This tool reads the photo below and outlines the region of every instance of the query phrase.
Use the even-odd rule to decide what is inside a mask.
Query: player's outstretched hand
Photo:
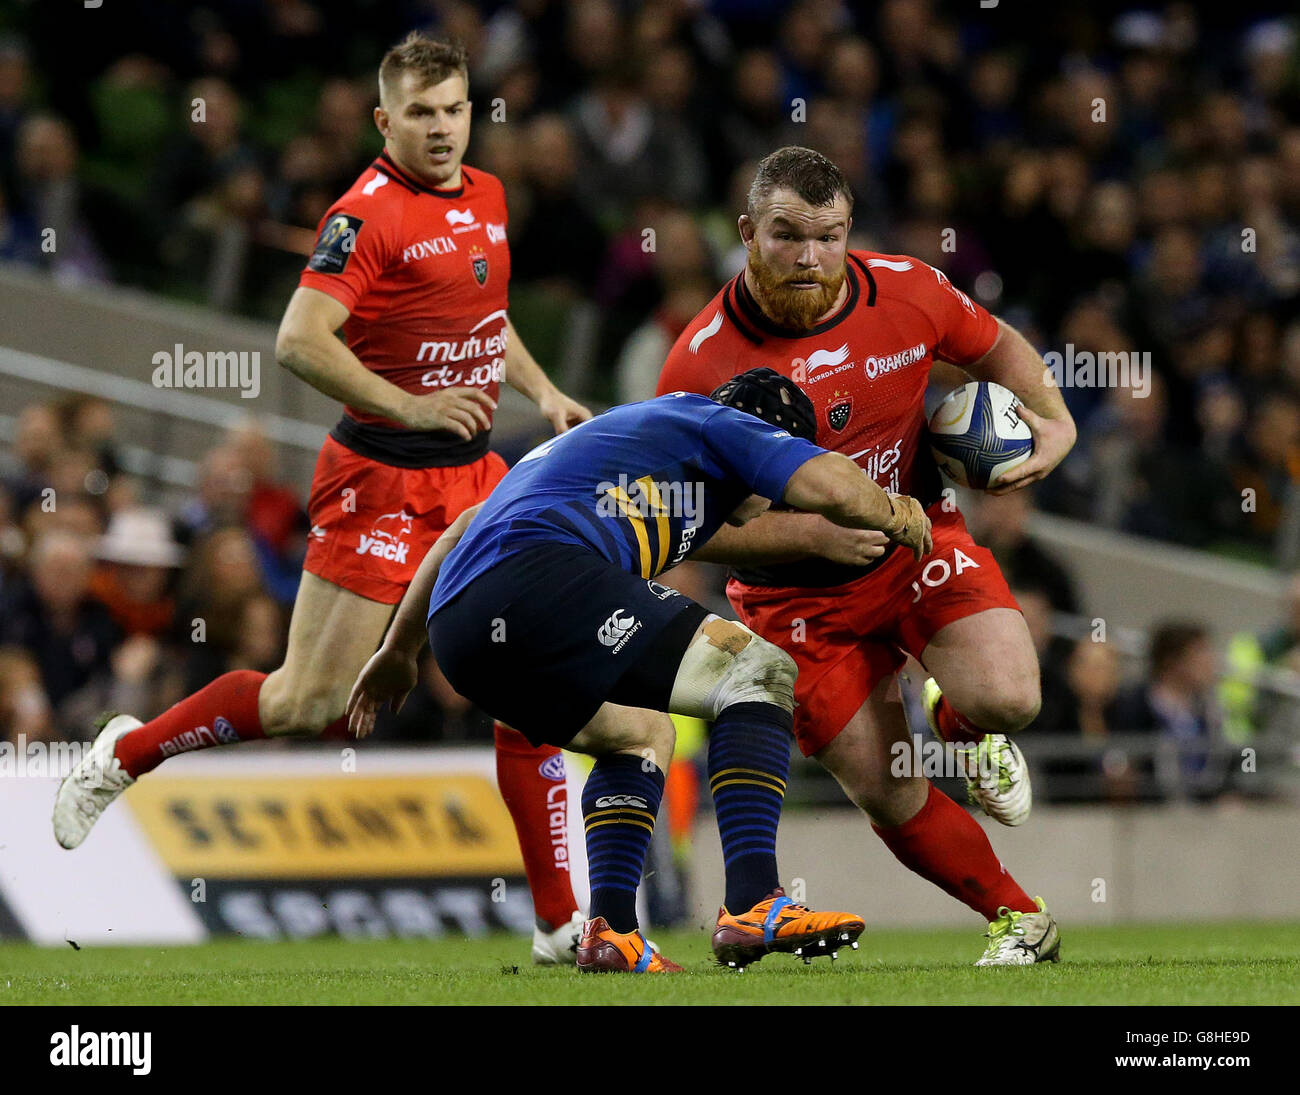
[[[919,501],[911,496],[889,493],[893,511],[889,524],[882,530],[891,541],[907,546],[913,551],[914,558],[918,561],[932,550],[931,523]]]
[[[463,387],[450,387],[427,395],[411,396],[401,420],[406,428],[419,431],[447,430],[466,440],[481,430],[488,430],[491,425],[490,413],[498,406],[482,389]]]
[[[398,712],[419,678],[416,658],[396,651],[384,645],[373,655],[361,672],[353,686],[347,707],[350,730],[356,738],[367,737],[373,729],[377,712],[388,702],[394,713]]]
[[[827,520],[819,531],[818,550],[821,556],[834,563],[852,566],[866,565],[884,554],[889,538],[885,533],[877,530],[857,529],[839,526]]]
[[[1022,405],[1016,408],[1017,415],[1029,426],[1034,444],[1033,452],[1027,460],[998,479],[996,486],[987,492],[994,495],[1007,494],[1025,487],[1044,478],[1062,461],[1072,448],[1077,437],[1077,428],[1071,418],[1057,419],[1044,418]]]
[[[592,411],[569,397],[557,389],[543,395],[538,401],[538,406],[541,413],[551,424],[556,434],[560,434],[592,417]]]

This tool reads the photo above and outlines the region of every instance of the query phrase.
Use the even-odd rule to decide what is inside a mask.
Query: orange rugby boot
[[[744,914],[733,915],[724,907],[719,910],[717,926],[712,938],[712,948],[720,964],[740,969],[770,953],[791,953],[809,963],[816,957],[827,954],[834,960],[839,948],[846,944],[857,950],[857,940],[866,927],[861,917],[839,912],[816,912],[786,896],[783,889],[778,888]]]
[[[584,924],[577,951],[577,967],[582,972],[612,972],[659,973],[682,972],[683,968],[665,958],[649,944],[641,932],[621,933],[613,931],[604,917],[597,917]]]

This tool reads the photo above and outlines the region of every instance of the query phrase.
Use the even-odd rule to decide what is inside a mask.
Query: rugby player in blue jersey
[[[879,530],[920,557],[931,549],[930,524],[916,499],[886,493],[845,456],[815,447],[813,405],[793,381],[769,369],[754,369],[725,383],[708,397],[679,393],[613,409],[539,446],[521,459],[483,504],[462,514],[423,560],[381,647],[358,677],[348,707],[352,730],[364,737],[383,703],[399,705],[416,681],[416,658],[427,638],[444,673],[458,691],[535,742],[559,745],[597,757],[582,796],[592,900],[577,954],[580,970],[662,972],[680,969],[649,947],[638,928],[634,905],[675,739],[668,711],[712,722],[709,773],[726,868],[726,897],[712,941],[719,962],[741,967],[775,950],[810,957],[856,941],[863,919],[843,913],[818,913],[789,899],[780,888],[775,848],[792,738],[795,663],[786,653],[737,622],[718,617],[654,578],[701,547],[723,524],[742,525],[776,500],[850,528]]]

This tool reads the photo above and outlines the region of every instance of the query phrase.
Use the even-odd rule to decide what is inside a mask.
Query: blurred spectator
[[[30,59],[25,45],[19,38],[4,35],[0,40],[0,165],[11,165],[18,131],[31,105],[32,92]],[[0,183],[10,181],[0,174]]]
[[[41,264],[60,280],[72,283],[107,280],[109,272],[97,233],[120,222],[124,215],[104,194],[88,186],[78,175],[79,150],[71,126],[62,119],[50,114],[35,114],[26,119],[18,129],[15,153],[15,199],[31,224],[42,232]]]
[[[1222,714],[1216,698],[1218,675],[1215,653],[1206,628],[1198,622],[1176,620],[1159,624],[1152,633],[1149,650],[1149,671],[1147,681],[1124,690],[1117,702],[1116,723],[1125,731],[1155,734],[1157,747],[1154,777],[1159,794],[1166,799],[1207,800],[1217,796],[1224,788],[1226,773],[1222,736]]]
[[[702,200],[704,179],[690,149],[680,146],[674,125],[654,112],[640,90],[636,61],[628,57],[575,100],[571,115],[577,134],[583,169],[577,183],[584,205],[602,220],[618,221],[625,218],[640,199],[652,196],[674,203],[692,205]]]
[[[258,157],[244,133],[244,107],[239,95],[227,81],[216,78],[204,78],[188,87],[184,102],[187,131],[164,149],[156,166],[152,190],[161,209],[176,214],[194,200],[209,196],[239,172],[258,165]]]
[[[552,114],[539,116],[528,123],[523,142],[529,192],[525,215],[515,217],[511,233],[512,277],[535,282],[574,297],[592,293],[605,248],[604,234],[588,207],[578,196],[576,182],[581,171],[572,128],[564,117]]]
[[[49,485],[50,469],[64,442],[62,423],[54,408],[48,404],[32,403],[23,408],[17,418],[17,427],[9,466],[4,476],[6,488],[12,495],[15,509],[20,513],[39,497],[43,489]]]
[[[103,604],[92,596],[90,586],[94,564],[87,541],[62,530],[45,533],[33,546],[29,562],[30,578],[13,589],[5,591],[5,603],[0,615],[0,646],[13,645],[29,650],[37,664],[46,695],[55,708],[99,673],[105,672],[122,633]]]
[[[1281,619],[1272,627],[1260,634],[1241,631],[1230,638],[1226,653],[1226,674],[1219,691],[1219,699],[1225,710],[1225,738],[1237,745],[1250,741],[1257,733],[1278,730],[1289,733],[1297,721],[1295,697],[1269,687],[1258,677],[1272,672],[1300,686],[1300,573],[1294,573],[1286,586]]]
[[[247,669],[269,674],[281,666],[287,639],[285,614],[281,606],[271,597],[255,593],[244,600],[240,613],[236,640],[227,663],[228,670]]]
[[[1250,419],[1243,435],[1228,460],[1233,490],[1242,501],[1240,521],[1251,537],[1265,544],[1270,544],[1279,531],[1284,508],[1291,502],[1291,496],[1300,480],[1300,399],[1280,391],[1267,401],[1259,404]]]
[[[732,76],[733,84],[726,109],[715,121],[717,134],[709,143],[717,159],[713,177],[726,178],[728,168],[740,163],[760,160],[781,144],[783,127],[790,122],[789,105],[783,96],[781,69],[776,57],[769,49],[751,49],[737,57]]]
[[[979,494],[970,518],[977,541],[991,550],[1010,586],[1040,589],[1046,593],[1052,612],[1074,614],[1080,610],[1073,580],[1066,568],[1034,540],[1028,529],[1028,520],[1034,508],[1031,490],[1021,490],[1004,495]]]
[[[91,581],[90,590],[108,609],[119,628],[128,636],[142,635],[156,637],[167,635],[174,625],[175,602],[170,589],[174,574],[183,561],[184,551],[173,539],[170,521],[162,511],[139,508],[114,514],[96,552],[101,564]]]
[[[231,444],[209,449],[200,462],[196,495],[182,510],[179,520],[188,537],[192,538],[228,525],[242,525],[248,509],[253,483],[253,474],[239,452]]]
[[[1041,717],[1034,723],[1034,732],[1048,734],[1069,747],[1058,756],[1045,749],[1038,763],[1045,777],[1044,793],[1050,800],[1067,802],[1103,798],[1115,802],[1129,802],[1154,795],[1153,763],[1142,751],[1122,744],[1123,734],[1133,729],[1120,721],[1121,659],[1114,644],[1094,641],[1090,635],[1075,642],[1056,681],[1049,719]],[[1049,707],[1045,679],[1044,712]]]
[[[294,533],[303,530],[302,511],[294,491],[277,481],[279,470],[276,448],[257,421],[253,419],[245,419],[225,432],[225,444],[238,458],[251,484],[244,514],[245,519],[253,531],[265,538],[277,550],[285,550]]]
[[[114,443],[115,423],[112,405],[107,399],[83,394],[74,394],[61,401],[56,408],[61,421],[63,434],[71,444],[92,454],[100,471],[110,479],[119,473],[122,465]]]
[[[617,402],[624,403],[653,398],[656,392],[658,379],[669,350],[686,326],[705,306],[716,293],[712,283],[705,279],[698,278],[679,282],[671,286],[660,308],[627,338],[615,368]]]
[[[35,267],[41,264],[41,241],[39,229],[30,216],[22,210],[13,208],[2,181],[0,181],[0,261]]]
[[[268,592],[284,604],[293,602],[307,527],[304,510],[294,494],[275,480],[274,448],[255,426],[248,424],[233,431],[225,443],[209,451],[201,462],[197,496],[180,514],[180,525],[187,541],[230,526],[244,530],[254,551],[259,572]]]
[[[49,704],[44,688],[38,664],[27,650],[18,646],[0,646],[0,741],[17,742],[21,734],[28,740],[42,740],[53,736],[54,727]]]
[[[182,579],[178,597],[178,619],[181,631],[191,644],[184,694],[190,694],[234,667],[232,660],[240,650],[245,608],[250,600],[265,595],[256,547],[247,531],[238,527],[224,527],[208,533],[195,543],[191,551],[191,562]]]

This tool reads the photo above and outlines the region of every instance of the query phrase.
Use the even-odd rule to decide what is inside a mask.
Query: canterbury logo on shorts
[[[637,624],[636,617],[630,614],[624,615],[625,610],[619,609],[614,612],[600,627],[597,632],[597,638],[603,645],[612,647],[628,636]]]

